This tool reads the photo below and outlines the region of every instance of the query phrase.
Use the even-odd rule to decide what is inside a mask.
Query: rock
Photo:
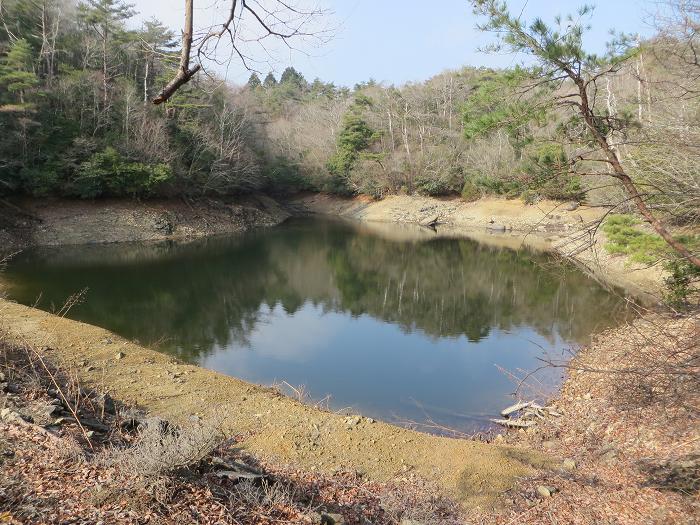
[[[493,231],[502,231],[502,232],[506,231],[506,226],[502,224],[498,223],[490,223],[486,225],[486,229]]]
[[[68,416],[64,416],[66,417],[61,417],[55,420],[51,425],[58,426],[68,423],[72,423],[77,422],[75,418]]]
[[[50,417],[58,417],[63,411],[63,406],[59,405],[52,404],[48,406],[47,415]]]
[[[4,408],[0,413],[0,420],[8,422],[19,421],[23,420],[22,416],[17,412],[9,408]]]
[[[399,523],[399,525],[423,525],[422,522],[416,521],[418,520],[408,519],[402,519]]]
[[[118,352],[115,356],[116,359],[118,360],[122,359],[127,356],[126,355],[124,352]]]
[[[568,203],[564,206],[564,210],[569,211],[574,211],[580,207],[579,203],[573,201]]]
[[[538,494],[543,498],[548,498],[552,496],[552,492],[550,491],[548,487],[542,485],[538,485],[536,489]]]
[[[103,406],[105,412],[111,414],[116,414],[116,407],[113,399],[107,392],[101,395],[99,400]]]
[[[592,399],[592,395],[589,391],[589,393],[584,394],[583,397],[584,400],[590,400]]]
[[[423,226],[429,226],[427,227],[434,226],[438,224],[439,224],[439,216],[437,215],[431,215],[426,218],[421,220],[419,224]]]
[[[547,440],[542,442],[542,447],[546,450],[553,450],[556,448],[556,444],[555,442],[550,440]]]
[[[345,418],[345,423],[347,427],[349,429],[359,424],[360,423],[362,418],[359,416],[350,416]]]
[[[345,525],[346,521],[342,515],[337,513],[323,513],[321,516],[321,525]]]
[[[109,427],[98,420],[94,418],[84,418],[79,422],[84,426],[96,431],[101,432],[109,432]]]
[[[576,469],[576,463],[574,460],[570,459],[565,459],[562,463],[562,467],[567,470],[572,471]]]
[[[5,382],[6,380],[6,374],[4,372],[0,372],[0,382]]]
[[[3,392],[13,394],[17,394],[19,393],[19,389],[16,385],[9,383],[4,383],[2,389]]]

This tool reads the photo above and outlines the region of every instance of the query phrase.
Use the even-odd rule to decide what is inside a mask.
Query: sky
[[[493,36],[479,31],[476,26],[479,20],[473,14],[466,0],[313,0],[314,4],[329,8],[332,12],[323,22],[333,28],[333,38],[321,47],[302,47],[303,52],[290,52],[281,48],[275,51],[272,62],[261,51],[252,51],[260,61],[254,67],[264,75],[271,69],[278,75],[286,66],[293,66],[309,80],[316,78],[347,86],[372,78],[380,82],[399,85],[411,81],[422,81],[446,69],[455,69],[465,65],[502,67],[519,63],[522,59],[508,55],[496,55],[480,52],[479,48],[493,41]],[[603,52],[611,30],[648,35],[654,33],[647,20],[655,8],[653,0],[599,0],[590,22],[592,28],[586,40],[587,46],[595,52]],[[555,15],[572,13],[582,4],[592,0],[507,0],[512,12],[522,12],[525,19],[541,16],[545,21],[552,21]],[[140,14],[134,22],[154,17],[180,32],[184,2],[180,0],[130,0]],[[209,64],[209,68],[232,83],[243,84],[251,74],[236,59],[225,65]],[[195,1],[195,28],[208,26],[222,14],[212,6],[217,0]],[[222,7],[228,2],[218,0]]]

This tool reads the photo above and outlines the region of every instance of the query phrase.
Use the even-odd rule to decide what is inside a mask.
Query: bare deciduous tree
[[[253,44],[269,56],[271,53],[269,41],[281,42],[289,50],[295,49],[296,44],[305,40],[313,40],[317,43],[324,43],[330,38],[331,30],[315,27],[316,23],[328,14],[327,10],[316,6],[306,7],[304,2],[289,0],[228,0],[229,6],[226,17],[220,25],[207,28],[195,34],[193,20],[194,0],[185,0],[185,13],[180,60],[177,72],[172,79],[153,100],[153,104],[160,104],[166,101],[183,85],[202,69],[206,60],[217,62],[217,52],[224,40],[230,54],[238,58],[246,69],[254,71],[253,65],[256,61],[249,47]]]

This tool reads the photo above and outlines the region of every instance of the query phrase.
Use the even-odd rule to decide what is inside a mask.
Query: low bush
[[[110,466],[116,466],[123,472],[137,476],[147,481],[155,480],[195,466],[221,444],[224,439],[224,434],[217,422],[213,420],[198,422],[182,427],[175,427],[155,417],[146,421],[139,430],[139,434],[134,444],[125,448],[114,447],[104,451],[97,461]]]
[[[66,188],[68,194],[82,198],[92,198],[104,196],[120,197],[125,196],[133,197],[150,195],[158,186],[168,180],[172,175],[170,167],[165,164],[148,164],[137,162],[132,162],[122,157],[118,151],[111,147],[107,147],[103,151],[93,154],[90,159],[80,165],[75,176]]]

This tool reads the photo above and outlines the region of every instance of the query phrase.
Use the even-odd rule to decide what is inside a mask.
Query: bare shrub
[[[457,516],[454,503],[438,495],[437,491],[425,486],[415,486],[413,487],[402,487],[397,490],[388,491],[381,495],[381,507],[384,512],[387,523],[419,523],[423,525],[446,525],[463,523]]]
[[[611,372],[620,377],[613,383],[617,398],[624,405],[631,408],[643,406],[657,405],[670,410],[685,409],[696,413],[700,408],[698,404],[698,393],[700,393],[700,317],[696,316],[673,320],[660,316],[655,318],[647,318],[634,323],[622,338],[623,348],[615,357],[618,364]]]
[[[272,509],[286,507],[295,507],[298,499],[298,495],[295,490],[290,484],[282,483],[271,483],[264,481],[259,485],[249,481],[244,481],[235,486],[229,498],[229,506],[234,508],[242,506],[251,509]]]
[[[224,438],[224,434],[221,428],[220,420],[213,418],[180,427],[175,427],[160,419],[154,418],[147,420],[139,429],[137,438],[131,446],[124,448],[113,447],[102,452],[95,458],[98,463],[115,467],[125,474],[139,477],[145,480],[156,480],[195,466],[220,445]]]
[[[606,350],[603,358],[597,353],[592,357],[586,352],[577,356],[569,364],[546,359],[544,367],[553,366],[598,375],[597,387],[609,389],[611,398],[615,401],[616,408],[624,411],[653,410],[657,416],[671,419],[689,417],[700,412],[700,317],[696,314],[676,318],[671,314],[648,314],[628,325],[626,330],[619,329],[602,335],[604,341],[595,344],[605,344]]]

